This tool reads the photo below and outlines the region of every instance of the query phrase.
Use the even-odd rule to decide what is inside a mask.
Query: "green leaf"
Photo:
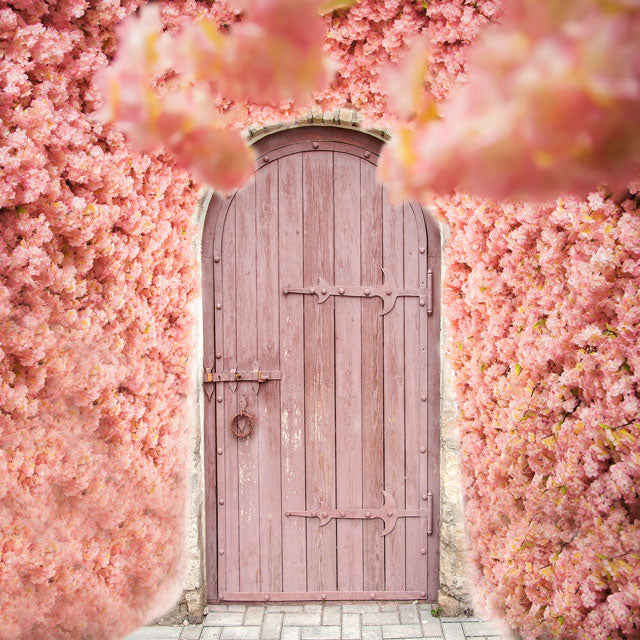
[[[346,9],[350,8],[356,4],[359,0],[326,0],[321,3],[318,9],[319,14],[323,16],[334,11],[342,9]]]

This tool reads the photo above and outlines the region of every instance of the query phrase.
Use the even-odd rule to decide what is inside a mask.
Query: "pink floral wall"
[[[16,0],[0,3],[0,168],[0,478],[0,639],[111,638],[121,636],[168,608],[178,598],[184,571],[184,535],[190,419],[184,415],[194,357],[187,304],[198,289],[191,248],[197,186],[164,155],[133,154],[115,129],[99,124],[92,114],[101,106],[92,78],[115,51],[115,24],[142,4],[142,0],[71,1]],[[620,206],[604,190],[583,201],[566,199],[549,208],[500,206],[459,196],[434,203],[451,227],[444,301],[451,326],[450,358],[456,370],[468,519],[478,599],[521,626],[527,637],[621,638],[640,617],[639,388],[640,218],[636,183]],[[434,45],[434,92],[441,98],[464,74],[464,49],[498,13],[494,0],[433,0],[429,2],[362,0],[351,9],[327,16],[329,53],[342,67],[332,87],[317,97],[324,108],[352,105],[372,123],[385,120],[385,99],[375,67],[399,56],[413,35],[424,31]],[[207,9],[224,25],[237,19],[223,5],[180,0],[165,4],[164,21],[173,29],[179,17]],[[278,120],[295,114],[289,104],[277,109],[250,108],[246,121]]]
[[[640,213],[638,209],[640,184],[635,184],[620,207],[603,190],[593,193],[586,202],[566,197],[551,207],[499,206],[462,196],[440,201],[438,206],[451,226],[444,297],[445,311],[452,327],[448,354],[456,374],[467,529],[471,544],[475,598],[483,608],[504,617],[527,638],[559,637],[598,640],[627,638],[640,620],[640,443]]]

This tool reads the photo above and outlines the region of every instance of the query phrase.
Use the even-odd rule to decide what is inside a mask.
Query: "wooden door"
[[[261,601],[366,599],[436,599],[438,583],[439,478],[438,397],[438,304],[439,249],[436,228],[421,208],[409,203],[393,205],[374,175],[381,142],[366,134],[334,128],[305,127],[269,136],[256,144],[258,169],[254,180],[229,198],[216,198],[210,206],[203,238],[203,295],[205,307],[205,388],[207,396],[205,435],[207,513],[207,577],[209,601]]]

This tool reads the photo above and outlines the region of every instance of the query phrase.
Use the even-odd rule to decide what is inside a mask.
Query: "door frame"
[[[440,398],[441,262],[441,242],[438,224],[424,207],[409,201],[415,214],[422,213],[427,234],[427,267],[433,273],[433,312],[427,325],[428,355],[427,373],[434,399],[429,403],[427,413],[427,437],[429,445],[429,486],[433,496],[433,534],[436,544],[436,556],[430,567],[427,590],[419,595],[430,602],[437,602],[439,588],[440,520],[441,503],[440,498]],[[307,124],[265,134],[251,145],[254,152],[256,169],[268,163],[291,154],[307,151],[337,151],[355,155],[377,165],[384,141],[375,135],[364,131],[337,126]],[[203,447],[204,487],[204,573],[207,603],[216,603],[220,601],[218,593],[218,554],[207,553],[210,548],[218,548],[218,524],[217,459],[220,452],[216,440],[216,403],[215,388],[210,400],[204,395]],[[202,229],[201,254],[203,367],[215,371],[216,361],[215,344],[214,261],[220,259],[214,252],[214,240],[216,228],[238,190],[227,195],[214,192],[209,200]],[[391,592],[372,594],[376,600],[395,599]],[[299,597],[305,600],[322,601],[311,593],[309,598]]]

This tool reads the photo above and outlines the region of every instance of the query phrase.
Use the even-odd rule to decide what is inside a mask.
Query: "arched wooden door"
[[[229,198],[213,197],[203,235],[203,272],[206,414],[205,426],[208,601],[260,601],[366,599],[436,599],[438,584],[439,483],[439,299],[439,240],[435,226],[420,207],[409,203],[393,206],[375,176],[381,141],[362,132],[322,127],[302,127],[267,136],[255,145],[258,157],[256,178]]]

